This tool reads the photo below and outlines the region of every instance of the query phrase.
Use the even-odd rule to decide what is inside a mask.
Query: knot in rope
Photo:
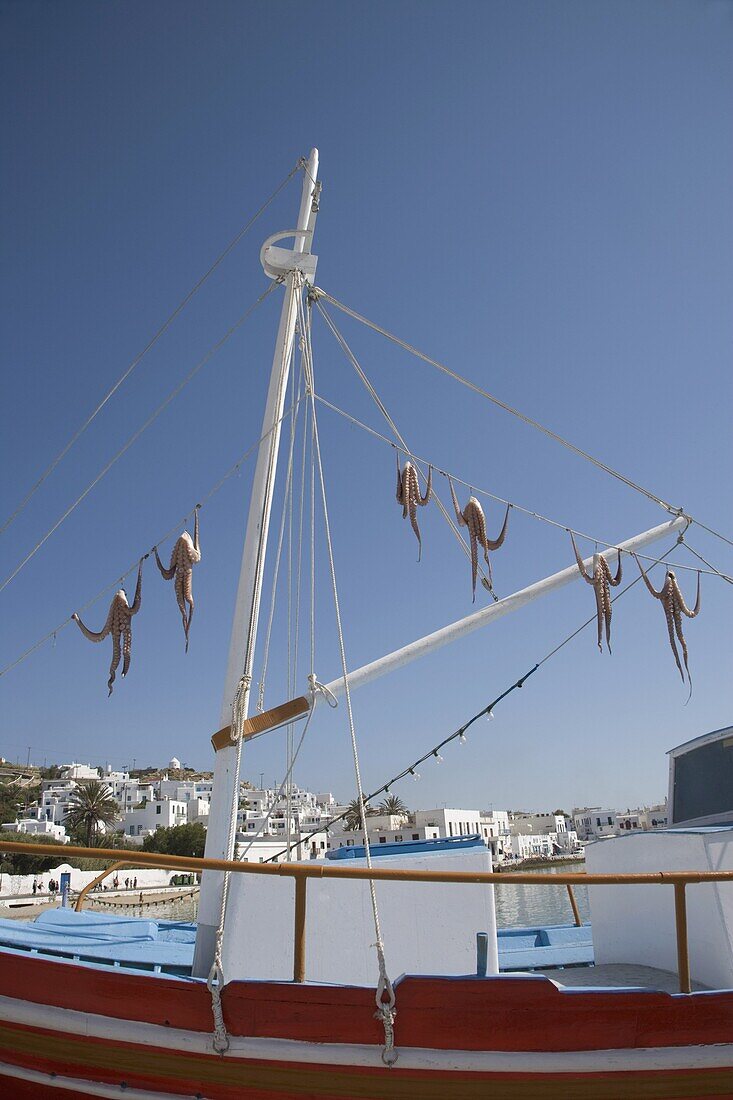
[[[246,718],[245,702],[251,683],[252,677],[247,674],[243,674],[238,683],[231,709],[230,737],[233,744],[241,741],[243,734],[243,725]]]
[[[221,990],[223,986],[223,971],[221,965],[220,943],[217,936],[217,947],[214,962],[207,978],[207,988],[211,996],[212,1006],[212,1012],[214,1019],[214,1034],[212,1040],[212,1046],[217,1053],[224,1054],[229,1049],[230,1043],[224,1020],[221,999]]]
[[[333,693],[328,687],[319,681],[314,673],[310,673],[308,677],[312,702],[314,705],[318,696],[322,695],[330,707],[334,710],[338,705],[338,701]]]
[[[394,1044],[394,1025],[397,1012],[395,1007],[396,999],[393,986],[386,972],[382,944],[376,944],[380,961],[380,975],[375,996],[377,1008],[375,1018],[381,1021],[384,1029],[384,1048],[382,1052],[382,1061],[390,1069],[397,1061],[399,1056]]]

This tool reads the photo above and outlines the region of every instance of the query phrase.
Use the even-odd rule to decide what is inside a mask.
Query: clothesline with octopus
[[[471,494],[476,493],[506,505],[508,514],[509,510],[515,509],[537,520],[562,530],[573,536],[584,539],[612,550],[616,549],[615,545],[516,503],[505,499],[485,489],[476,488],[474,484],[442,468],[426,459],[417,458],[403,447],[388,438],[320,395],[315,394],[316,400],[330,410],[345,418],[352,424],[392,448],[398,456],[402,453],[408,460],[407,481],[404,488],[410,491],[400,499],[398,491],[398,501],[409,510],[409,496],[419,490],[415,468],[409,460],[422,461],[428,464],[431,470],[446,478],[450,483],[454,506],[459,523],[469,527],[469,533],[474,534],[476,530],[471,527],[471,512],[465,508],[462,514],[455,497],[452,482],[470,489]],[[199,554],[198,558],[194,557],[189,564],[191,565],[201,559],[198,549],[198,530],[193,541],[186,532],[178,540],[174,547],[174,558],[179,557],[178,568],[174,567],[174,560],[167,570],[158,558],[159,568],[165,579],[175,579],[179,606],[182,616],[187,648],[190,619],[192,612],[192,594],[190,588],[190,570],[186,572],[187,566],[183,559],[183,545],[179,546],[182,539]],[[303,396],[301,396],[285,410],[274,426],[247,449],[247,450],[184,517],[170,528],[158,539],[150,553],[155,553],[157,558],[157,549],[193,517],[198,529],[198,513],[201,507],[209,501],[234,474],[238,473],[242,465],[283,421],[295,412]],[[146,553],[138,558],[126,571],[102,589],[75,612],[54,628],[48,632],[11,662],[0,670],[0,677],[5,675],[34,653],[47,641],[56,639],[57,634],[72,622],[79,620],[79,614],[85,612],[135,571],[150,554]],[[121,641],[125,659],[125,672],[129,664],[129,638],[130,616],[137,613],[131,609],[136,605],[128,605],[125,596],[123,608],[119,592],[114,600],[104,629],[106,633],[88,631],[80,625],[88,637],[95,641],[101,640],[112,632],[118,632],[113,636],[114,656],[119,662],[118,645]],[[665,557],[658,558],[648,555],[635,555],[654,565],[657,564],[693,572],[719,577],[729,583],[733,583],[733,579],[712,566],[680,537],[680,542],[693,554],[708,565],[709,569],[669,562]],[[505,516],[504,526],[498,539],[488,545],[492,548],[503,543],[507,525]],[[420,503],[428,504],[429,494],[427,490]],[[663,590],[655,594],[664,603]],[[181,605],[188,597],[188,611]],[[593,584],[593,578],[586,575],[586,580]],[[606,562],[602,555],[596,555],[601,561]],[[599,631],[602,622],[599,610]],[[111,674],[109,688],[115,677]],[[472,550],[475,555],[475,545]],[[668,592],[668,599],[672,598]],[[679,668],[679,661],[675,652]]]

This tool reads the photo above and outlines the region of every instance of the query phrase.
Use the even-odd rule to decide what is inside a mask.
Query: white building
[[[331,807],[336,807],[332,795],[317,795],[293,786],[289,797],[272,788],[248,789],[244,791],[238,815],[237,847],[240,858],[250,862],[263,862],[275,856],[282,860],[287,858],[284,852],[290,842],[293,859],[323,858],[329,846],[329,839],[326,827],[334,815]],[[288,803],[290,807],[288,830]]]
[[[187,823],[187,806],[185,802],[166,799],[153,799],[144,804],[125,812],[124,819],[124,834],[127,839],[141,843],[147,835],[151,835],[160,827],[174,827]]]
[[[551,812],[529,813],[515,813],[510,814],[509,827],[510,833],[516,837],[547,837],[551,842],[551,855],[573,854],[579,849],[578,834],[572,823],[564,814]],[[541,854],[545,854],[546,844],[534,844],[535,854],[540,854],[538,849],[542,849]],[[517,846],[513,845],[512,850],[517,855]]]
[[[547,858],[557,854],[553,834],[535,834],[515,833],[509,837],[508,851],[514,859]]]
[[[586,807],[581,809],[575,808],[572,815],[575,828],[579,839],[584,842],[616,836],[616,810],[597,807]]]
[[[440,832],[437,825],[416,825],[409,822],[407,818],[387,815],[376,815],[367,819],[367,829],[371,847],[389,843],[407,843],[416,841],[440,839]],[[363,836],[361,830],[350,830],[343,827],[343,823],[339,823],[332,829],[329,847],[333,849],[345,847],[360,847],[363,843]]]
[[[494,864],[501,862],[510,850],[510,842],[509,817],[508,812],[491,809],[481,812],[480,819],[481,835],[484,842],[490,850],[492,855],[492,860]]]
[[[31,817],[20,818],[14,822],[2,824],[2,829],[9,832],[15,832],[47,837],[66,843],[70,840],[63,825],[57,825],[43,817],[35,816]]]
[[[96,780],[100,779],[100,774],[99,769],[87,765],[75,763],[60,766],[61,776],[61,780],[87,780],[91,779]]]
[[[414,822],[417,827],[424,826],[438,829],[438,836],[445,837],[477,835],[482,836],[481,812],[477,810],[472,810],[445,808],[426,810],[416,810],[413,816]]]

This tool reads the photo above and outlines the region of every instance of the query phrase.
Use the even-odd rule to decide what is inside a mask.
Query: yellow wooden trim
[[[310,710],[310,703],[307,697],[301,696],[271,709],[254,715],[243,722],[243,739],[246,740],[279,727],[287,723],[303,716]],[[230,726],[226,726],[214,734],[211,739],[214,750],[218,751],[232,745]]]

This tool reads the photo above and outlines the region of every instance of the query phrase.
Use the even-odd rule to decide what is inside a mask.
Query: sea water
[[[512,871],[506,871],[495,888],[495,901],[498,928],[543,926],[573,923],[573,914],[566,885],[512,884]],[[587,923],[590,919],[587,886],[572,886],[582,920]],[[537,869],[537,873],[554,874],[585,871],[584,861]],[[520,871],[531,872],[530,868],[525,867]]]

